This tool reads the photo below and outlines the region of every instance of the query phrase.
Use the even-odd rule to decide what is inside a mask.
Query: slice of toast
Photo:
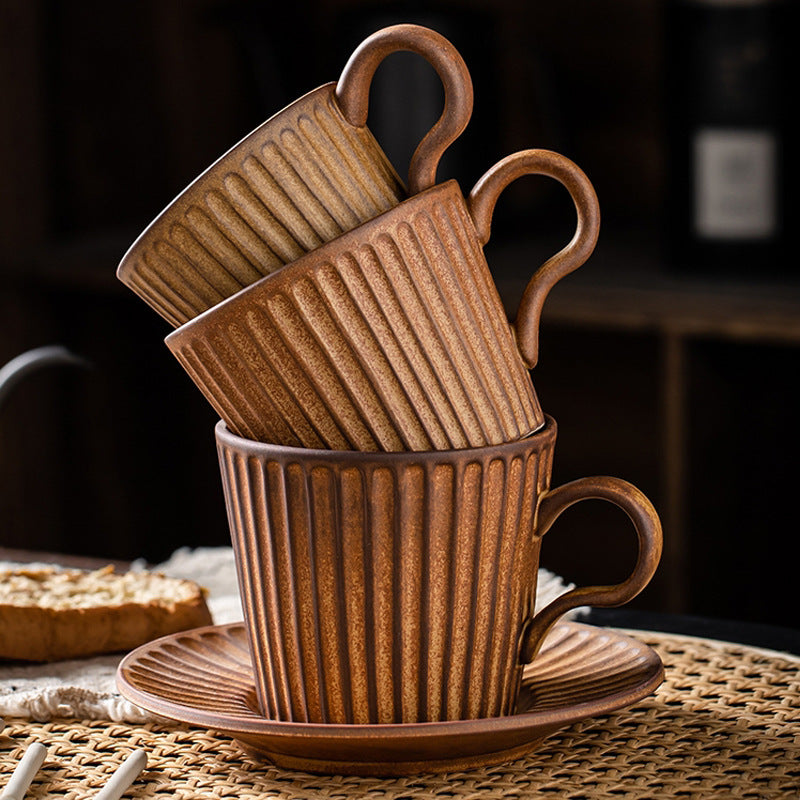
[[[169,577],[160,573],[140,571],[117,573],[112,566],[92,571],[55,568],[0,570],[0,659],[35,661],[51,661],[127,651],[160,636],[212,623],[204,591],[192,581]]]

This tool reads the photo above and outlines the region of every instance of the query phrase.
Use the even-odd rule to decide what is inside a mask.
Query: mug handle
[[[600,216],[598,200],[593,186],[583,171],[568,158],[552,151],[539,149],[529,149],[507,156],[488,170],[474,186],[467,200],[468,206],[481,244],[485,245],[490,237],[492,215],[499,195],[511,182],[525,175],[545,175],[556,179],[566,187],[572,197],[577,213],[577,227],[572,239],[564,248],[538,268],[527,284],[521,299],[514,324],[517,345],[527,368],[534,368],[538,359],[538,332],[543,303],[552,287],[563,277],[581,266],[593,252],[599,234]]]
[[[462,57],[448,40],[433,30],[415,24],[399,24],[382,29],[365,39],[351,55],[336,86],[335,95],[345,119],[355,127],[364,127],[367,121],[370,86],[378,65],[391,53],[404,50],[414,52],[422,56],[434,67],[444,86],[444,109],[441,116],[417,147],[410,161],[408,180],[408,191],[411,196],[435,185],[438,165],[443,153],[464,130],[471,116],[473,107],[473,89],[471,77]]]
[[[520,651],[523,664],[532,661],[551,626],[567,611],[580,606],[619,606],[633,599],[650,581],[660,560],[662,547],[662,530],[659,518],[651,502],[638,488],[624,480],[610,477],[587,477],[570,482],[548,492],[541,500],[537,510],[539,535],[543,536],[563,511],[575,503],[589,499],[600,499],[608,501],[624,510],[633,524],[638,538],[638,555],[636,565],[628,578],[621,583],[609,586],[595,586],[575,588],[556,598],[530,620],[523,634]]]

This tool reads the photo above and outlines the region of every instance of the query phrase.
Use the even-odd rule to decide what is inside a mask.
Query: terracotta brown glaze
[[[399,25],[382,29],[365,40],[351,56],[343,71],[336,88],[336,98],[344,116],[354,127],[361,128],[367,125],[369,94],[368,90],[376,69],[387,56],[401,49],[415,52],[425,58],[435,67],[444,87],[444,109],[438,121],[422,140],[411,157],[408,180],[408,193],[412,195],[435,185],[438,165],[443,153],[463,131],[471,115],[473,104],[473,87],[467,67],[450,42],[430,29],[411,25]]]
[[[125,657],[118,668],[117,683],[122,695],[151,712],[189,724],[218,730],[235,738],[253,757],[287,769],[321,773],[391,776],[460,770],[497,764],[521,757],[536,748],[545,736],[579,721],[626,707],[650,695],[663,680],[663,665],[654,650],[629,636],[572,622],[559,622],[551,629],[535,662],[524,667],[519,705],[513,714],[489,719],[394,725],[325,725],[276,721],[262,716],[257,706],[246,630],[242,624],[203,628],[151,642]]]
[[[508,184],[524,175],[535,174],[548,175],[560,181],[568,190],[575,204],[578,219],[575,233],[568,245],[552,257],[535,272],[524,291],[515,319],[515,331],[519,350],[527,366],[532,369],[538,361],[538,342],[540,318],[544,301],[552,288],[559,280],[582,265],[593,252],[599,234],[600,218],[599,206],[593,189],[584,175],[567,159],[542,150],[526,150],[509,156],[499,162],[482,176],[470,193],[468,202],[481,245],[489,241],[492,215],[498,196]]]
[[[517,328],[525,331],[528,352],[533,352],[532,327],[538,326],[538,309],[545,294],[560,276],[577,267],[590,254],[598,235],[597,198],[585,174],[569,160],[551,151],[522,151],[496,165],[472,192],[472,206],[477,209],[478,230],[456,182],[450,180],[415,196],[259,281],[174,331],[165,340],[170,349],[232,431],[258,441],[311,448],[398,452],[478,447],[515,440],[540,428],[545,419],[481,246],[488,239],[489,218],[498,194],[514,178],[530,174],[547,175],[567,183],[578,210],[578,229],[572,243],[535,273],[525,294],[536,294],[538,304],[527,303],[524,310],[534,308],[535,325],[518,320]]]
[[[175,327],[306,252],[396,205],[407,193],[400,178],[365,124],[372,75],[381,60],[394,51],[410,50],[424,56],[439,73],[445,88],[445,110],[412,157],[408,181],[414,192],[434,184],[440,155],[464,130],[472,113],[472,82],[465,63],[454,47],[440,34],[418,25],[396,25],[379,31],[366,39],[353,54],[337,83],[326,84],[303,96],[263,123],[210,166],[158,215],[136,240],[118,266],[117,277]]]
[[[527,439],[494,447],[421,453],[368,453],[290,448],[257,443],[231,434],[220,421],[215,431],[243,606],[250,639],[257,696],[264,715],[275,720],[324,723],[402,723],[494,717],[514,712],[526,653],[535,653],[560,613],[583,604],[618,605],[630,600],[646,585],[656,568],[661,552],[661,526],[651,503],[629,483],[610,477],[587,478],[549,490],[556,426],[550,417],[542,430]],[[597,497],[620,506],[629,514],[639,540],[639,556],[631,576],[619,585],[573,591],[532,616],[542,535],[569,504]]]

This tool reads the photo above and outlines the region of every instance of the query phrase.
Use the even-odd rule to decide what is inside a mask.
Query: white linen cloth
[[[0,717],[20,717],[42,722],[55,718],[99,719],[136,723],[159,719],[129,702],[117,690],[115,680],[118,665],[123,654],[110,655],[42,664],[0,664]],[[171,576],[193,580],[208,591],[207,602],[215,625],[243,620],[232,548],[228,547],[179,548],[166,562],[150,568]],[[535,607],[540,608],[573,586],[545,569],[540,569]],[[8,562],[0,562],[0,569],[12,569],[21,565]],[[566,616],[579,616],[584,609],[577,609]],[[145,569],[145,564],[134,562],[134,568]],[[25,564],[29,567],[54,565],[37,565]]]

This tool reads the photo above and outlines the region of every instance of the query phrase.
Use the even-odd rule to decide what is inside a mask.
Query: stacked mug
[[[260,709],[268,719],[294,722],[381,724],[483,718],[514,713],[524,665],[534,658],[548,630],[566,611],[581,605],[622,605],[643,589],[655,571],[661,548],[660,522],[649,500],[630,483],[611,477],[585,478],[550,488],[557,423],[541,410],[529,373],[538,358],[538,327],[543,302],[555,282],[587,261],[597,241],[600,211],[592,185],[575,163],[552,151],[532,149],[512,154],[489,169],[465,198],[456,181],[436,182],[438,160],[469,122],[472,110],[471,77],[459,53],[438,33],[417,25],[395,25],[362,41],[337,81],[314,90],[269,119],[210,166],[151,223],[122,258],[118,277],[175,327],[165,343],[222,418],[214,430]],[[509,322],[483,253],[498,195],[522,175],[544,175],[562,182],[574,200],[578,225],[570,243],[536,270],[522,296],[513,326]],[[573,589],[534,613],[541,538],[567,506],[590,497],[607,500],[626,511],[638,535],[639,555],[631,576],[619,585]],[[366,126],[370,81],[382,59],[400,49],[416,52],[432,63],[444,85],[444,111],[411,158],[406,187]]]

